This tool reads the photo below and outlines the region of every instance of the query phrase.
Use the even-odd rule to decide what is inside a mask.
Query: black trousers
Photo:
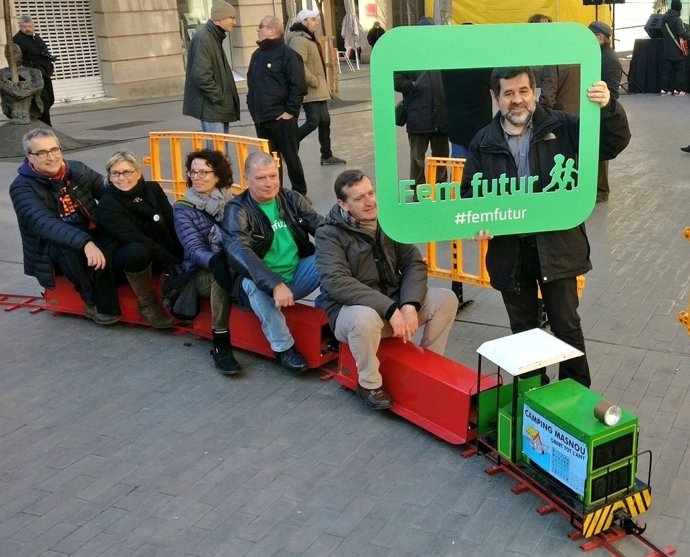
[[[299,138],[300,142],[313,131],[318,128],[318,137],[320,146],[321,158],[323,159],[330,158],[333,154],[331,149],[330,132],[330,125],[331,121],[328,106],[328,100],[304,103],[303,106],[306,120],[299,128]]]
[[[307,192],[307,188],[303,169],[299,154],[299,134],[296,117],[289,120],[272,120],[254,124],[258,138],[268,139],[271,152],[277,151],[281,157],[287,170],[293,190],[305,195]],[[280,177],[282,182],[282,164],[280,170]]]
[[[85,303],[90,304],[95,304],[100,313],[112,315],[120,315],[120,310],[114,273],[114,267],[109,260],[104,270],[94,270],[88,267],[86,258],[83,252],[77,251],[50,243],[48,247],[48,254],[57,272],[66,276]]]
[[[54,93],[52,81],[50,77],[44,75],[43,78],[44,82],[44,86],[41,92],[41,97],[44,106],[42,114],[37,118],[47,125],[52,127],[50,115],[50,109],[54,103]]]
[[[512,332],[517,333],[540,327],[540,311],[537,292],[539,287],[541,291],[543,303],[548,316],[552,333],[562,341],[585,353],[585,345],[579,316],[577,312],[579,301],[577,294],[577,277],[572,277],[543,282],[535,236],[529,236],[520,240],[520,262],[516,278],[519,286],[518,293],[502,292],[503,299],[509,318]],[[559,363],[559,379],[571,378],[587,387],[592,384],[586,355]]]
[[[664,60],[662,65],[661,78],[661,89],[671,92],[675,90],[682,91],[686,91],[686,62],[685,58],[680,60]]]

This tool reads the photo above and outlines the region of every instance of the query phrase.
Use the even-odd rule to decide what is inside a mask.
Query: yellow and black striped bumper
[[[616,512],[620,510],[626,510],[631,519],[650,509],[651,503],[651,493],[648,487],[646,487],[640,491],[625,497],[619,500],[597,509],[585,515],[583,519],[582,533],[585,538],[591,537],[610,528],[615,517]]]

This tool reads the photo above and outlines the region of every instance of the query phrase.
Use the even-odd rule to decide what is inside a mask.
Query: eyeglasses
[[[37,157],[41,160],[47,159],[49,155],[56,157],[61,154],[61,147],[55,147],[48,150],[40,150],[36,152],[29,152],[27,153]]]
[[[126,170],[124,171],[111,171],[110,170],[109,175],[111,179],[123,177],[125,178],[129,178],[133,176],[136,172],[136,170]]]
[[[187,170],[187,175],[191,178],[193,178],[197,176],[202,179],[209,175],[210,174],[214,174],[214,170],[189,170],[188,172]]]

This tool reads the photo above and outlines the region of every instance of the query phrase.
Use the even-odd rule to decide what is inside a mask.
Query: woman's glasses
[[[122,177],[129,178],[135,174],[137,170],[126,170],[124,171],[110,171],[109,174],[110,178],[113,179]]]
[[[214,171],[210,170],[188,170],[187,173],[188,177],[193,178],[198,176],[198,177],[202,179],[209,175],[214,173]]]

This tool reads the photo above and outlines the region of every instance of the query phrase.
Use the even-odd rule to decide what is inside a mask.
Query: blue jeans
[[[258,288],[256,284],[248,278],[243,278],[242,286],[248,297],[251,307],[261,322],[262,330],[274,352],[282,352],[294,346],[294,340],[287,326],[285,318],[281,310],[275,306],[272,295]],[[295,301],[304,298],[316,289],[321,284],[315,264],[315,259],[313,255],[300,260],[292,281],[287,285],[292,292]]]
[[[451,158],[466,158],[468,151],[467,147],[459,144],[451,143]]]
[[[229,122],[210,122],[201,120],[201,127],[203,132],[216,133],[222,133],[229,134]]]

